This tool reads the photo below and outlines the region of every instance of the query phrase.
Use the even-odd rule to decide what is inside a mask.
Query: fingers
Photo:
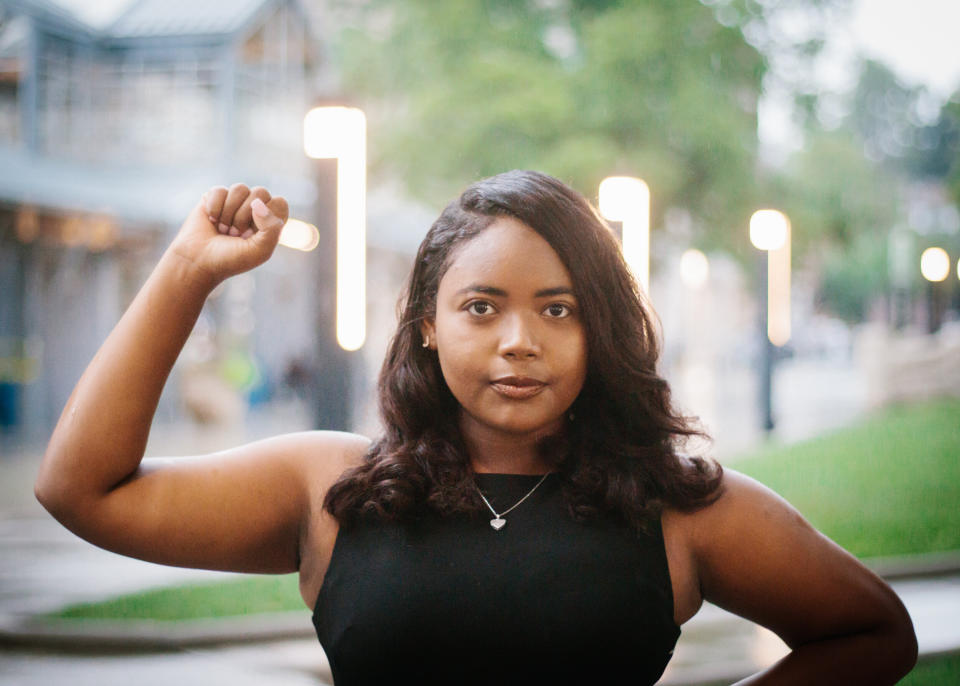
[[[281,196],[276,196],[266,203],[272,214],[279,218],[281,221],[281,226],[286,223],[289,217],[289,210],[287,201]]]
[[[235,213],[231,225],[230,235],[234,235],[232,229],[236,229],[239,235],[244,238],[248,238],[256,232],[256,227],[253,221],[253,216],[251,206],[254,200],[258,199],[264,203],[268,203],[272,199],[270,194],[264,187],[254,187]]]
[[[203,196],[203,204],[206,211],[207,217],[214,227],[218,226],[223,207],[229,190],[223,186],[210,188]]]
[[[245,184],[238,183],[232,185],[229,189],[220,217],[220,222],[217,229],[222,233],[228,234],[232,236],[240,236],[242,232],[234,224],[234,219],[237,212],[249,196],[250,190]]]
[[[285,199],[277,196],[265,203],[257,197],[251,204],[253,221],[258,230],[254,236],[254,240],[263,241],[271,245],[275,245],[279,238],[280,232],[286,222],[288,215],[288,207]]]
[[[248,188],[245,184],[238,183],[229,187],[219,186],[211,188],[203,195],[202,202],[207,218],[221,234],[247,239],[264,230],[277,233],[271,240],[277,239],[280,230],[287,220],[289,211],[286,200],[281,197],[272,197],[268,190],[262,187]],[[255,211],[258,206],[263,211],[259,214]]]

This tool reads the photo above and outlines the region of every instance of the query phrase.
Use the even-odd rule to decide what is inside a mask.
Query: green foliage
[[[953,399],[890,410],[861,424],[804,443],[767,449],[756,455],[733,462],[732,467],[755,478],[781,494],[804,514],[819,530],[859,557],[871,557],[954,550],[960,548],[960,478],[960,400]]]
[[[477,0],[449,3],[410,0],[401,4],[371,2],[361,28],[342,34],[337,53],[342,64],[344,89],[362,102],[370,117],[372,173],[396,174],[413,194],[437,205],[450,199],[472,180],[513,168],[535,168],[554,174],[593,198],[600,179],[616,172],[644,177],[652,189],[655,231],[667,207],[683,207],[690,210],[713,245],[743,243],[743,226],[752,202],[757,99],[764,70],[764,59],[745,41],[737,26],[723,26],[705,4],[667,1],[550,3]]]
[[[861,235],[873,241],[883,240],[899,218],[897,198],[898,179],[864,157],[862,146],[856,136],[842,130],[828,133],[811,133],[804,149],[791,160],[786,170],[784,182],[789,186],[784,193],[786,211],[792,219],[794,244],[800,252],[813,248],[849,248]]]
[[[817,299],[818,305],[847,321],[853,323],[864,321],[871,303],[888,288],[887,240],[884,233],[878,231],[876,237],[863,234],[855,239],[853,245],[827,255],[825,259]]]
[[[121,596],[102,602],[80,604],[68,607],[51,615],[57,618],[147,620],[171,621],[299,610],[306,608],[299,592],[297,574],[277,576],[252,576],[223,582],[169,587]]]
[[[960,653],[928,659],[922,659],[914,669],[903,679],[898,682],[899,686],[943,686],[960,683]]]
[[[955,205],[960,206],[960,91],[957,91],[941,111],[940,119],[937,124],[938,136],[929,143],[942,157],[942,167],[947,186],[951,197]]]

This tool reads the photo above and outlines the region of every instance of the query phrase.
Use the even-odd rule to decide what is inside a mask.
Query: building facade
[[[317,93],[324,67],[305,12],[296,0],[135,0],[104,25],[92,25],[48,0],[4,0],[0,5],[0,431],[31,437],[48,434],[82,370],[135,293],[186,214],[207,187],[241,181],[274,189],[290,199],[293,214],[322,226],[330,209],[318,189],[317,170],[302,153],[302,117]],[[299,359],[307,365],[318,353],[317,331],[325,328],[326,254],[281,250],[267,266],[248,278],[228,282],[208,303],[160,405],[159,419],[193,413],[201,422],[212,419],[183,392],[185,379],[206,378],[253,401],[272,394]]]

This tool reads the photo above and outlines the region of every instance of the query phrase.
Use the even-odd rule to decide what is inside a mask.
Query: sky
[[[957,36],[960,28],[960,0],[857,0],[851,30],[854,43],[870,56],[885,62],[906,82],[913,84],[926,84],[943,99],[960,88],[960,40]]]

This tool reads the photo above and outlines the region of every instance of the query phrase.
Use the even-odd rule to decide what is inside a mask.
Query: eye
[[[473,301],[467,305],[465,309],[470,313],[477,316],[484,316],[492,313],[493,309],[492,305],[488,302],[480,300]]]
[[[572,313],[572,308],[568,305],[564,303],[552,303],[545,308],[544,312],[547,313],[550,318],[564,318],[570,316]]]

